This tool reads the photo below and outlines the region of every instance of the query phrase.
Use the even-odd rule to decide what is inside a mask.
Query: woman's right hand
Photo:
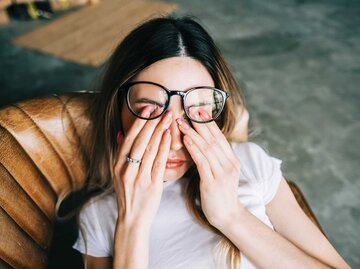
[[[119,146],[117,157],[114,167],[114,177],[113,182],[115,191],[117,195],[118,213],[118,222],[128,225],[146,228],[150,228],[159,207],[163,188],[163,179],[165,171],[167,159],[169,154],[171,137],[169,127],[171,123],[172,115],[168,110],[163,116],[154,120],[145,120],[137,118],[125,136],[117,139]],[[151,113],[153,109],[151,106],[146,106],[142,112],[143,116]],[[142,161],[139,163],[130,163],[126,161],[127,156]]]

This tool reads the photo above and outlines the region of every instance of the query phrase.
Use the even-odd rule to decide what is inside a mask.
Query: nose
[[[171,135],[171,144],[170,149],[174,151],[180,150],[184,145],[183,142],[183,136],[181,132],[178,127],[178,124],[176,120],[178,118],[184,119],[185,114],[181,104],[180,102],[176,102],[175,100],[171,100],[171,102],[169,108],[172,112],[172,122],[169,129],[170,129]]]
[[[171,142],[170,149],[174,151],[178,151],[179,150],[183,147],[182,134],[178,127],[176,120],[177,116],[176,118],[174,114],[172,122],[170,126],[171,138]]]

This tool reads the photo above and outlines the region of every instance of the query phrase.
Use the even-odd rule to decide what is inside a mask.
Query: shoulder
[[[252,158],[256,157],[261,158],[262,158],[269,154],[265,149],[256,143],[254,142],[249,142],[251,141],[247,142],[239,143],[234,142],[230,143],[231,146],[234,151],[238,156],[238,157],[247,158],[251,157]]]
[[[101,257],[110,256],[112,251],[110,241],[114,229],[114,225],[117,215],[116,199],[113,193],[109,194],[101,195],[93,197],[87,201],[85,205],[81,209],[79,216],[79,232],[77,241],[74,243],[73,247],[79,251],[95,257]]]
[[[100,215],[106,214],[111,212],[110,208],[111,209],[113,209],[116,204],[115,194],[113,191],[112,193],[104,194],[99,195],[91,198],[85,203],[80,212],[80,219],[89,217],[97,219],[98,217],[101,218]]]
[[[269,202],[274,196],[279,184],[282,177],[281,166],[282,160],[272,156],[269,152],[259,145],[253,142],[246,142],[244,143],[231,143],[231,146],[237,158],[239,159],[241,167],[241,171],[240,175],[243,182],[251,184],[256,185],[257,189],[260,193],[261,197],[265,204]]]
[[[88,232],[88,235],[92,236],[93,238],[97,238],[97,240],[106,241],[107,233],[111,232],[113,224],[117,218],[117,210],[116,197],[114,192],[109,194],[96,196],[91,198],[82,208],[79,215],[79,224],[81,228]]]
[[[267,151],[259,145],[253,142],[247,142],[243,143],[231,143],[231,146],[235,154],[240,161],[243,173],[249,176],[251,175],[257,179],[260,179],[268,176],[276,166],[281,166],[279,165],[283,162],[279,159],[274,157]]]

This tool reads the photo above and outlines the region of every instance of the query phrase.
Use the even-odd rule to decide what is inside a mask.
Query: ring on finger
[[[126,156],[126,160],[128,163],[132,163],[137,164],[141,163],[141,160],[131,158],[128,154],[128,156]]]

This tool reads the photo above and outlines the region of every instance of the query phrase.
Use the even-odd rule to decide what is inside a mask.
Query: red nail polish
[[[169,140],[170,136],[170,129],[169,128],[165,130],[164,139],[165,143],[166,142]]]
[[[117,134],[117,141],[119,144],[119,140],[120,140],[122,135],[120,131],[118,131]]]
[[[148,118],[146,117],[150,117],[152,108],[149,104],[148,106],[145,107],[142,112],[142,116]]]
[[[204,110],[202,109],[201,108],[200,113],[204,118],[204,119],[209,120],[210,118],[209,114]]]
[[[162,118],[162,120],[166,121],[171,118],[172,114],[170,110],[166,111]]]

